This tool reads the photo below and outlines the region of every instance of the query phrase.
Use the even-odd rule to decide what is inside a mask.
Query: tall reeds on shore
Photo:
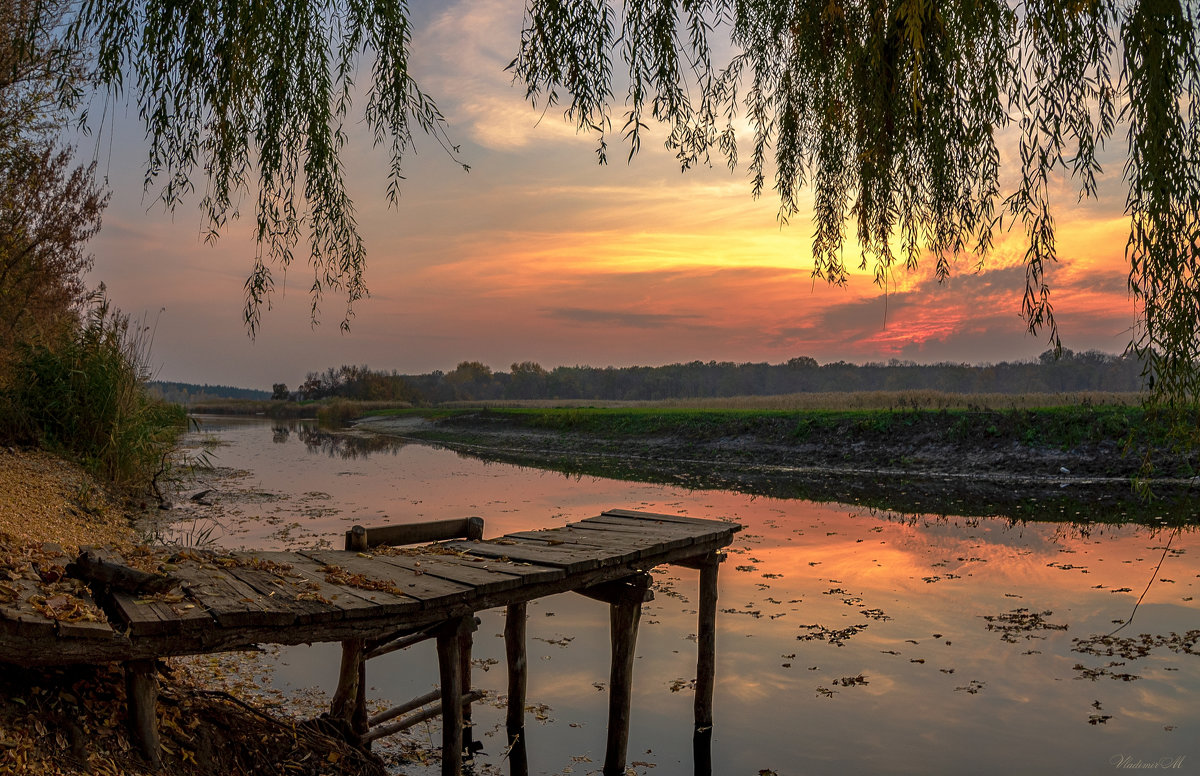
[[[148,488],[165,465],[178,434],[187,424],[182,408],[151,399],[143,389],[151,374],[149,358],[153,328],[114,309],[100,291],[90,299],[78,326],[44,343],[21,345],[7,375],[8,388],[0,410],[0,432],[9,439],[36,442],[79,459],[89,470],[120,488],[135,489]]]

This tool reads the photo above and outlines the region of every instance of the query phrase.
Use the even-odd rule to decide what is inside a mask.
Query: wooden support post
[[[467,539],[472,540],[482,540],[484,535],[484,520],[480,517],[471,517],[466,519],[466,527]]]
[[[355,525],[346,534],[345,550],[361,552],[368,550],[367,532],[364,526],[359,525]]]
[[[504,635],[507,661],[508,683],[508,700],[506,724],[510,747],[523,735],[527,680],[526,634],[527,605],[524,601],[508,605],[506,612],[506,621]]]
[[[701,730],[695,730],[693,738],[694,776],[712,776],[712,760],[711,753],[712,727]]]
[[[717,599],[717,581],[719,565],[724,556],[713,553],[700,565],[697,652],[697,674],[694,704],[695,730],[699,732],[710,730],[713,724],[713,698],[715,682],[715,646]]]
[[[356,735],[360,736],[366,733],[368,729],[368,716],[366,710],[366,690],[367,692],[365,644],[361,650],[358,665],[357,690],[355,696],[355,702],[350,721],[352,730]]]
[[[443,721],[442,776],[460,776],[462,767],[463,721],[463,683],[461,654],[462,634],[468,627],[468,617],[453,619],[444,624],[438,633],[437,646],[442,696],[441,702]]]
[[[340,720],[353,727],[357,712],[360,681],[362,676],[364,641],[360,639],[350,639],[342,642],[342,653],[338,684],[332,701],[330,715],[333,719]]]
[[[610,635],[612,654],[609,688],[610,694],[607,744],[603,772],[604,776],[624,776],[632,696],[632,680],[636,641],[641,609],[650,580],[649,575],[643,573],[627,578],[626,592],[610,603]]]
[[[146,761],[154,768],[161,766],[161,757],[156,710],[158,689],[157,682],[157,670],[153,660],[133,660],[125,664],[127,699],[130,729],[133,738]]]
[[[473,698],[471,686],[471,660],[473,641],[473,632],[477,629],[478,625],[476,618],[467,618],[465,626],[459,629],[459,652],[461,684],[460,694],[463,699],[461,707],[463,734],[463,742],[462,747],[467,760],[472,759],[474,750],[471,703]]]
[[[513,731],[509,731],[510,738],[507,756],[509,763],[509,776],[529,776],[527,749],[524,730],[522,727],[514,737]]]

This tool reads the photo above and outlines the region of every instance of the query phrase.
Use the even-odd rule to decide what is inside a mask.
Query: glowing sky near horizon
[[[465,173],[429,138],[418,138],[417,153],[406,158],[404,191],[397,208],[385,205],[387,155],[352,127],[346,166],[368,252],[369,298],[357,304],[350,334],[338,331],[345,302],[332,294],[324,302],[319,327],[309,324],[309,268],[299,262],[290,269],[252,342],[242,322],[243,285],[254,252],[249,219],[232,226],[213,247],[201,240],[201,218],[194,200],[168,215],[141,191],[146,147],[132,107],[119,103],[97,135],[81,144],[81,157],[95,155],[114,192],[101,232],[91,245],[97,261],[90,280],[105,283],[115,304],[155,325],[153,358],[160,379],[266,388],[274,381],[297,385],[306,373],[350,362],[405,373],[452,369],[459,361],[478,360],[505,372],[513,362],[531,360],[544,365],[650,365],[697,360],[781,362],[798,355],[821,361],[910,360],[988,362],[1034,357],[1048,347],[1044,336],[1028,336],[1019,314],[1024,281],[1022,233],[1004,238],[981,273],[968,257],[945,286],[931,279],[931,261],[914,275],[897,274],[887,296],[859,271],[845,288],[811,280],[811,227],[807,212],[780,227],[771,193],[752,201],[747,174],[719,166],[681,174],[657,127],[630,165],[616,133],[609,137],[609,165],[595,164],[595,137],[577,135],[555,108],[544,114],[527,104],[504,70],[519,41],[522,5],[508,0],[448,3],[414,3],[413,72],[439,102],[471,173]],[[1100,198],[1079,205],[1070,180],[1056,190],[1060,263],[1050,271],[1054,305],[1065,347],[1121,352],[1129,340],[1135,307],[1127,294],[1121,158],[1106,163]]]

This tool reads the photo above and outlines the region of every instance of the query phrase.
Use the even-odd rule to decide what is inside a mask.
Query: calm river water
[[[902,514],[868,509],[558,474],[468,458],[430,446],[383,441],[372,444],[314,434],[308,425],[206,418],[191,444],[207,440],[214,470],[187,487],[213,487],[209,501],[169,530],[167,538],[203,538],[226,547],[285,549],[332,544],[351,526],[479,515],[486,519],[486,535],[558,525],[617,507],[737,520],[742,525],[720,574],[713,774],[919,774],[1102,773],[1140,769],[1200,773],[1200,601],[1200,532],[1166,527],[1090,525]],[[530,604],[527,747],[531,774],[598,774],[604,757],[609,622],[605,605],[567,593]],[[696,572],[671,567],[655,573],[656,599],[645,606],[639,638],[628,761],[636,774],[671,776],[693,773],[690,679],[694,676]],[[261,685],[263,700],[316,710],[335,685],[339,648],[334,644],[276,650],[254,661],[242,683]],[[474,684],[492,692],[474,711],[476,737],[484,742],[475,773],[505,773],[502,695],[505,689],[503,611],[488,611],[476,636]],[[429,692],[437,682],[435,651],[426,644],[372,661],[368,668],[371,700],[379,706]],[[436,724],[410,731],[417,744],[440,741]],[[396,772],[435,773],[434,768],[409,764]],[[1134,614],[1107,644],[1087,642],[1115,630]]]

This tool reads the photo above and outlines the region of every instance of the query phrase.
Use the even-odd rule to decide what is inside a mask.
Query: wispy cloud
[[[547,317],[570,322],[635,328],[656,329],[696,321],[700,316],[654,313],[645,313],[579,308],[546,308],[539,311]]]
[[[492,150],[511,150],[548,142],[590,144],[595,140],[579,133],[562,119],[561,109],[555,106],[543,111],[527,102],[522,89],[512,85],[512,74],[505,69],[517,51],[522,18],[521,5],[502,0],[474,0],[450,4],[414,42],[415,59],[431,74],[426,79],[452,125],[461,128],[475,143]]]

